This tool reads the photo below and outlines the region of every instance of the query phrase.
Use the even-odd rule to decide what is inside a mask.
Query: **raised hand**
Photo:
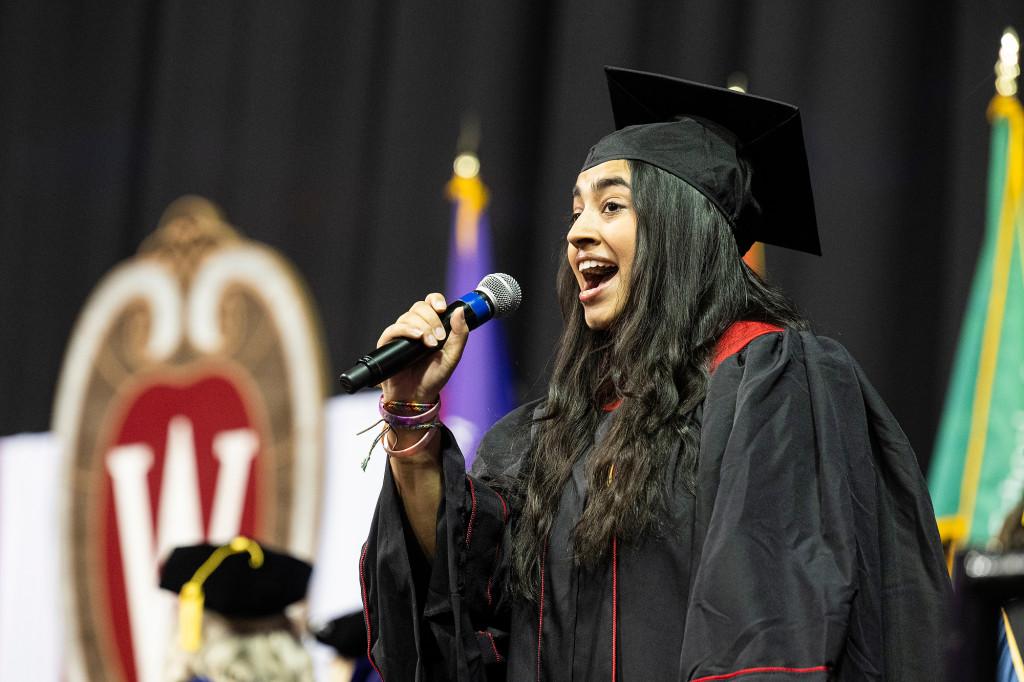
[[[444,296],[439,293],[431,293],[422,301],[417,302],[393,324],[386,328],[378,340],[377,348],[396,338],[403,337],[420,340],[429,348],[441,347],[438,352],[432,353],[382,383],[384,400],[425,403],[436,401],[441,389],[447,382],[459,361],[467,340],[469,331],[463,310],[459,309],[452,315],[450,323],[451,331],[446,333],[440,318],[447,306]]]

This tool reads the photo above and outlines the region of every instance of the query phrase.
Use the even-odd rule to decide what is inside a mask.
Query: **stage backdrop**
[[[47,430],[58,370],[75,316],[101,275],[133,252],[170,200],[189,192],[212,198],[252,237],[281,250],[307,278],[323,316],[334,371],[373,347],[380,330],[424,292],[443,289],[450,212],[444,193],[463,120],[472,114],[479,122],[482,177],[491,189],[490,214],[496,269],[513,273],[524,286],[523,307],[507,326],[520,400],[542,392],[559,324],[551,283],[563,248],[570,189],[589,145],[613,128],[601,66],[609,63],[721,84],[735,71],[744,71],[751,92],[796,103],[802,108],[825,256],[818,258],[768,249],[768,271],[810,312],[820,330],[850,347],[904,426],[923,461],[928,461],[966,295],[982,234],[987,128],[985,115],[1000,36],[1007,23],[1024,29],[1024,7],[1014,0],[820,2],[767,0],[681,1],[632,0],[379,2],[219,2],[215,0],[148,0],[119,6],[3,0],[0,11],[0,433]]]
[[[205,543],[224,545],[240,534],[310,562],[314,561],[324,454],[323,407],[325,373],[322,334],[303,282],[281,254],[238,233],[211,201],[191,195],[174,201],[134,256],[112,269],[93,290],[77,321],[62,368],[54,407],[53,432],[61,459],[62,587],[67,635],[64,658],[68,682],[159,682],[165,673],[164,652],[174,632],[176,596],[158,587],[161,568],[174,548]]]

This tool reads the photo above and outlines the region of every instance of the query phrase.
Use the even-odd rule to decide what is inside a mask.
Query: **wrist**
[[[428,431],[409,431],[405,430],[398,432],[389,429],[383,440],[383,448],[387,454],[391,469],[396,476],[419,478],[440,473],[440,437],[437,433],[438,429],[432,429]],[[425,434],[430,437],[424,438]]]
[[[423,439],[426,434],[435,432],[437,428],[426,431],[423,429],[412,429],[390,426],[382,441],[386,451],[394,452],[407,449]]]
[[[438,417],[441,403],[437,401],[427,403],[387,400],[382,396],[379,402],[379,413],[383,421],[393,429],[414,430],[435,427],[439,425]]]
[[[382,432],[376,437],[362,466],[364,471],[374,448],[379,441],[390,459],[418,457],[428,450],[435,454],[432,458],[436,460],[437,446],[431,448],[441,424],[438,418],[440,407],[439,400],[428,403],[399,401],[385,398],[382,394],[379,403],[379,412],[381,419],[386,425]]]

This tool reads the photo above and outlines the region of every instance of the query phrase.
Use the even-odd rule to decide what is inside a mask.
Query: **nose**
[[[596,243],[599,239],[599,234],[594,225],[590,210],[584,210],[576,220],[571,225],[567,235],[567,240],[570,245],[578,249],[585,245],[590,245]]]

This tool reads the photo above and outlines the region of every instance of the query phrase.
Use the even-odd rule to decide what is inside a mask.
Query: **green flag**
[[[1004,518],[1024,493],[1024,282],[1022,230],[1024,226],[1020,200],[1024,153],[1024,114],[1016,97],[996,96],[987,111],[992,128],[985,235],[963,325],[929,476],[929,485],[944,542],[949,541],[955,546],[984,546],[1001,529]]]

